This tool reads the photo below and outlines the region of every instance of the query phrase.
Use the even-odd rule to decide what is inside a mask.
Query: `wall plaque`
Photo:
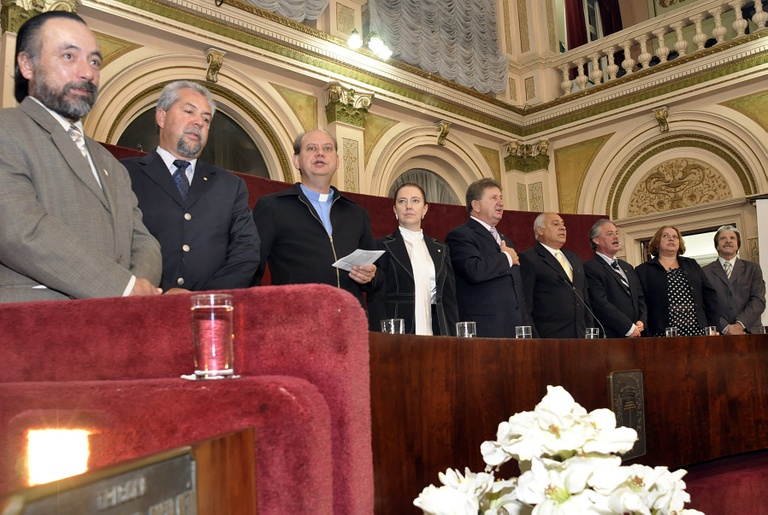
[[[645,415],[642,370],[637,370],[611,372],[608,376],[608,384],[612,409],[616,416],[617,425],[632,428],[637,432],[638,438],[633,448],[622,456],[623,461],[641,456],[646,453]]]

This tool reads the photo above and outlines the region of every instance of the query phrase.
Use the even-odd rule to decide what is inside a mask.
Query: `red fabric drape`
[[[587,33],[582,0],[565,0],[565,21],[567,33],[567,48],[570,50],[587,43]]]
[[[603,35],[607,36],[623,29],[623,27],[618,0],[599,0],[599,5],[602,24]]]

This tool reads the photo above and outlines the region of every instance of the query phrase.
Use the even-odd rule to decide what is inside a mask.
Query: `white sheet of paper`
[[[384,251],[378,250],[366,250],[358,249],[346,256],[341,258],[332,265],[333,266],[344,270],[351,271],[353,266],[358,265],[362,265],[373,264],[380,256],[384,254]]]

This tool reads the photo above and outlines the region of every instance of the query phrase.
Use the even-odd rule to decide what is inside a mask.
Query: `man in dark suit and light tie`
[[[764,333],[761,316],[766,307],[765,294],[765,284],[760,265],[739,259],[737,253],[741,246],[741,237],[737,228],[731,225],[725,225],[718,229],[714,237],[714,243],[718,253],[718,259],[703,267],[703,271],[716,292],[721,311],[717,328],[721,334]]]
[[[12,302],[134,295],[159,294],[161,263],[159,245],[143,224],[126,170],[107,150],[84,134],[81,120],[91,109],[96,99],[102,58],[97,40],[80,17],[71,12],[49,11],[30,18],[19,30],[16,40],[15,96],[19,107],[0,110],[0,302]]]
[[[156,150],[145,156],[128,158],[121,161],[130,173],[133,187],[144,215],[144,223],[160,243],[163,259],[162,289],[167,292],[199,291],[249,287],[259,263],[259,239],[248,201],[248,192],[244,181],[230,172],[203,162],[198,159],[207,141],[211,122],[215,111],[215,103],[206,87],[188,81],[177,81],[166,86],[161,93],[156,110],[156,121],[159,131],[159,144]]]
[[[495,181],[487,178],[471,183],[466,194],[466,201],[469,218],[467,222],[451,230],[446,239],[450,252],[456,280],[456,289],[460,321],[476,321],[477,337],[515,337],[515,326],[532,325],[526,310],[520,273],[520,261],[512,243],[495,229],[503,214],[504,205],[500,185]]]
[[[615,257],[620,248],[619,231],[609,219],[600,219],[592,227],[589,234],[590,243],[595,253],[593,259],[586,261],[584,265],[588,286],[590,305],[595,315],[604,326],[607,337],[613,338],[624,337],[639,337],[644,329],[647,312],[642,288],[634,268],[626,262]]]
[[[534,232],[537,242],[533,247],[520,253],[520,262],[526,301],[539,336],[543,338],[584,338],[588,321],[588,309],[584,306],[588,300],[587,284],[581,258],[574,252],[561,249],[566,241],[567,235],[565,223],[557,213],[542,213],[534,220]]]

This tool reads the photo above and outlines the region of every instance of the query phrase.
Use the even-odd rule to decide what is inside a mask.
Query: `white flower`
[[[649,467],[641,465],[622,466],[618,453],[625,453],[633,447],[638,435],[632,428],[616,427],[615,413],[606,409],[598,409],[588,413],[564,388],[548,386],[546,395],[533,411],[518,413],[498,425],[495,441],[482,442],[481,452],[487,465],[485,473],[473,473],[467,468],[463,474],[451,468],[439,474],[442,487],[428,486],[413,503],[428,514],[537,515],[616,514],[651,515],[704,515],[696,510],[684,510],[683,505],[691,499],[681,478],[687,473],[682,469],[672,473],[665,467]],[[496,481],[492,472],[514,457],[522,473],[519,478]]]
[[[468,493],[446,486],[437,487],[430,485],[423,490],[413,504],[422,510],[424,514],[433,515],[477,515],[479,508],[478,500]]]

